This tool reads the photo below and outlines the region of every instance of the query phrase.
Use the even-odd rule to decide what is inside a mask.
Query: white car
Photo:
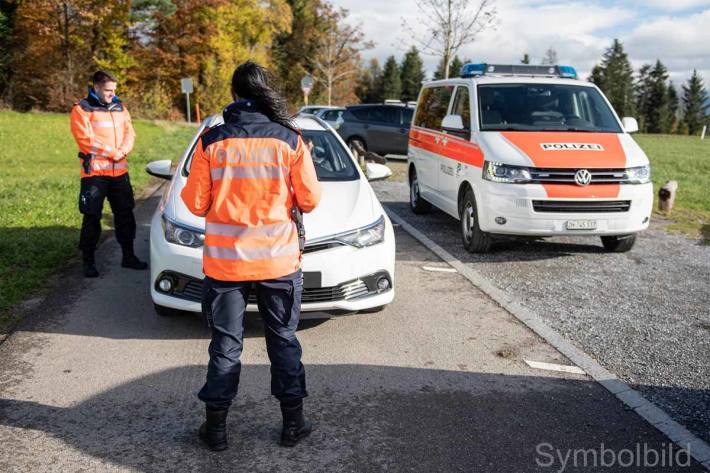
[[[343,121],[342,117],[343,113],[346,109],[344,108],[331,108],[320,110],[314,113],[315,116],[321,119],[330,125],[333,129],[337,130]]]
[[[542,66],[467,64],[462,71],[462,77],[426,83],[421,91],[409,137],[408,156],[411,208],[416,213],[425,213],[433,205],[460,220],[463,245],[469,252],[487,252],[497,235],[547,236],[564,235],[598,235],[607,251],[620,252],[631,250],[638,233],[649,225],[653,201],[649,159],[629,134],[638,130],[636,119],[629,117],[619,120],[609,102],[594,84],[576,79],[576,70],[567,66]]]
[[[302,131],[304,140],[313,144],[312,156],[323,191],[321,201],[314,211],[304,215],[306,245],[303,257],[304,289],[302,296],[302,318],[324,318],[361,311],[376,311],[393,301],[394,293],[395,245],[393,227],[368,181],[387,178],[392,172],[384,165],[367,163],[367,175],[362,172],[342,139],[329,127],[315,117],[301,117],[294,121]],[[152,218],[150,236],[151,295],[158,315],[168,315],[175,310],[201,312],[202,262],[205,221],[188,210],[179,196],[186,182],[196,141],[204,128],[222,124],[222,115],[208,118],[196,133],[172,174],[170,160],[153,161],[145,168],[149,174],[172,180]],[[246,310],[254,312],[258,310],[252,295]]]

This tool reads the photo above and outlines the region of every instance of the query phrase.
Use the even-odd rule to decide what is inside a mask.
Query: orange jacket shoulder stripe
[[[135,139],[135,134],[129,112],[120,101],[104,104],[90,92],[87,97],[74,105],[71,112],[70,123],[72,133],[81,153],[94,155],[87,174],[81,167],[81,177],[100,176],[111,176],[116,177],[128,173],[128,164],[125,158],[118,161],[114,161],[119,150],[126,156],[132,151]]]
[[[203,268],[206,275],[223,281],[243,281],[272,279],[297,271],[301,260],[296,226],[291,217],[291,208],[296,206],[306,213],[312,211],[320,201],[321,189],[310,154],[299,133],[271,121],[265,116],[239,102],[225,109],[225,123],[207,131],[198,140],[186,185],[180,196],[190,211],[197,215],[206,217]]]

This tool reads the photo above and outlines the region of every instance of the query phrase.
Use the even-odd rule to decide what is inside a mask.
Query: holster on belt
[[[78,156],[82,161],[82,166],[85,173],[89,175],[90,171],[91,162],[94,156],[93,154],[88,154],[80,152],[79,151]]]
[[[303,222],[303,215],[301,210],[297,206],[293,206],[291,210],[291,217],[296,224],[297,228],[299,243],[299,248],[302,253],[305,247],[305,228]]]

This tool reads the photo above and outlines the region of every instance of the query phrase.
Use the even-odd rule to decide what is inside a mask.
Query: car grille
[[[628,212],[632,201],[626,200],[602,201],[604,200],[584,201],[545,200],[532,200],[534,212],[549,213],[547,212],[558,213],[600,213],[623,212]]]
[[[304,249],[304,253],[310,253],[332,248],[344,246],[346,245],[342,243],[337,241],[328,241],[324,242],[311,244],[306,244]]]
[[[576,184],[574,176],[578,169],[535,168],[530,168],[532,183],[565,183]],[[628,182],[628,176],[625,169],[587,169],[591,175],[590,185],[598,184],[619,183],[624,183]]]
[[[364,281],[358,279],[353,281],[341,284],[337,286],[316,288],[303,288],[301,303],[330,302],[335,301],[356,299],[356,298],[369,295],[370,291]],[[192,280],[185,285],[181,293],[174,293],[174,295],[182,298],[199,302],[202,296],[202,281],[198,281]],[[257,303],[256,294],[253,290],[249,295],[248,303],[253,304]]]

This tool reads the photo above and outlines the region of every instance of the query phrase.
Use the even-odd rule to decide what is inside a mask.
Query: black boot
[[[148,265],[147,263],[140,260],[135,256],[133,248],[133,242],[131,242],[122,244],[122,252],[123,254],[121,266],[127,268],[138,270],[143,270],[147,269]]]
[[[215,451],[221,451],[227,449],[227,436],[226,421],[228,410],[211,410],[206,407],[206,420],[201,426],[199,430],[199,438],[206,443],[210,450]]]
[[[302,439],[308,436],[312,431],[312,423],[304,418],[303,411],[303,400],[288,402],[281,402],[281,408],[283,419],[283,428],[281,436],[281,445],[285,447],[293,447]]]
[[[96,268],[95,263],[94,256],[93,252],[85,252],[82,254],[83,264],[83,272],[85,277],[90,278],[94,278],[100,276]]]

